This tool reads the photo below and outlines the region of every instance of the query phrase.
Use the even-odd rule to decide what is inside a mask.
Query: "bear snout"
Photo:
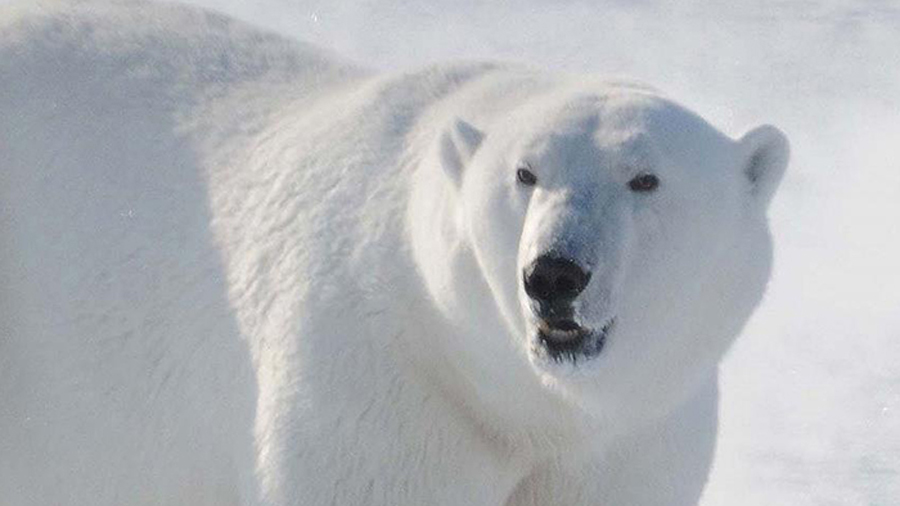
[[[591,278],[591,273],[570,259],[550,254],[543,254],[523,270],[523,277],[525,292],[532,299],[542,305],[554,306],[562,304],[568,305],[584,290]]]

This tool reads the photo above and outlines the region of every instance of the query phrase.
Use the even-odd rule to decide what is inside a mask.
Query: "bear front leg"
[[[315,506],[323,504],[338,504],[342,506],[389,506],[408,505],[459,506],[502,506],[523,473],[510,464],[508,456],[496,450],[478,431],[478,427],[468,423],[440,397],[396,376],[385,389],[373,381],[370,389],[356,388],[357,392],[381,390],[389,395],[363,398],[347,393],[319,396],[304,388],[280,388],[281,394],[261,393],[256,432],[257,451],[254,483],[248,489],[248,506]]]

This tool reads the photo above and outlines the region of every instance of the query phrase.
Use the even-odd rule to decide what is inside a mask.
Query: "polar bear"
[[[465,63],[383,75],[205,11],[171,4],[56,2],[0,10],[0,505],[226,504],[247,506],[352,505],[685,505],[697,503],[708,472],[716,434],[717,363],[760,300],[770,273],[771,250],[766,211],[788,161],[788,141],[774,126],[760,126],[734,141],[657,91],[635,84],[553,74],[513,65]]]

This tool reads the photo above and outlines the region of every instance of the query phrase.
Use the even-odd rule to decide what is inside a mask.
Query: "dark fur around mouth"
[[[611,320],[599,330],[588,329],[569,322],[565,325],[554,324],[550,326],[540,325],[537,332],[538,347],[549,357],[558,362],[570,362],[574,363],[580,360],[593,358],[600,354],[604,346],[606,338],[614,323],[615,319]],[[565,334],[559,333],[561,329]]]

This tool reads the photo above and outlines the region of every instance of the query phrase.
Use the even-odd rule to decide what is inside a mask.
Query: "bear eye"
[[[537,177],[526,167],[528,166],[518,167],[516,175],[518,182],[526,186],[534,186],[537,182]]]
[[[659,182],[658,177],[652,174],[642,174],[635,177],[629,181],[628,185],[631,190],[637,192],[651,192],[657,189]]]

